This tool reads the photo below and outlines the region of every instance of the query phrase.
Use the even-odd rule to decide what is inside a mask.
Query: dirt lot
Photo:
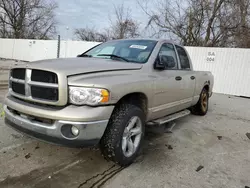
[[[211,99],[210,108],[207,116],[201,117],[191,115],[177,121],[172,133],[152,134],[147,134],[146,140],[142,154],[134,164],[124,169],[104,160],[98,150],[84,149],[72,149],[48,144],[27,138],[5,126],[2,120],[0,120],[0,188],[39,187],[63,187],[67,188],[102,187],[108,188],[129,187],[139,187],[194,188],[243,188],[250,185],[250,140],[245,134],[250,131],[250,100],[222,95],[215,94]],[[196,171],[199,166],[202,166],[199,172]]]

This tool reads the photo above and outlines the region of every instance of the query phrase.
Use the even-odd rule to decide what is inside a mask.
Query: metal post
[[[57,58],[60,58],[60,35],[58,35],[58,39],[57,48]]]

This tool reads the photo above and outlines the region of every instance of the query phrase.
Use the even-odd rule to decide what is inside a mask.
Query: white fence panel
[[[75,57],[80,54],[81,54],[91,48],[99,44],[99,42],[95,42],[79,41],[61,41],[61,53],[60,57]]]
[[[31,50],[30,52],[29,61],[33,61],[45,59],[52,59],[57,57],[57,41],[55,40],[32,40],[34,41],[30,41]]]
[[[0,57],[3,58],[20,60],[25,61],[32,61],[46,59],[52,58],[56,58],[57,56],[57,40],[38,40],[18,39],[0,39]]]
[[[32,47],[30,45],[30,40],[16,39],[14,39],[14,46],[13,55],[12,59],[22,60],[24,61],[28,61],[30,60],[30,56],[32,49]]]
[[[192,60],[195,70],[207,71],[211,71],[215,77],[214,92],[242,96],[250,96],[250,87],[249,89],[250,81],[250,49],[216,48],[189,47],[187,47],[187,51],[188,51]]]
[[[13,59],[13,53],[15,40],[11,39],[0,39],[0,57],[2,58],[6,58]]]
[[[15,59],[25,61],[34,61],[38,60],[56,58],[57,56],[57,49],[58,41],[56,40],[38,40],[18,39],[0,39],[0,58]],[[99,44],[99,42],[76,41],[61,41],[60,50],[60,58],[71,57],[75,57],[78,55]]]

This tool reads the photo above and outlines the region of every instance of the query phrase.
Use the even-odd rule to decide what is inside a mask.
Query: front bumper
[[[94,146],[98,144],[100,139],[103,135],[114,107],[113,106],[101,107],[75,107],[69,106],[59,110],[47,107],[49,109],[43,109],[46,107],[42,107],[28,103],[26,105],[25,102],[11,97],[8,97],[5,102],[4,110],[5,112],[5,123],[16,130],[41,140],[61,145],[65,145],[69,146],[78,147]],[[79,132],[78,136],[67,136],[63,130],[66,125],[74,126],[78,128]],[[34,120],[29,118],[29,116],[43,118],[48,118],[53,120],[52,123],[47,123]],[[68,112],[67,116],[63,118],[64,114]],[[78,116],[74,118],[76,113]],[[18,113],[13,112],[17,111]],[[94,111],[96,112],[94,115]],[[74,114],[71,116],[69,115]],[[85,121],[78,121],[83,120]]]

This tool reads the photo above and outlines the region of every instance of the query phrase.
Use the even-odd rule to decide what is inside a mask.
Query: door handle
[[[195,79],[195,76],[191,76],[190,79],[193,80]]]
[[[182,77],[178,76],[174,78],[178,81],[182,80]]]

